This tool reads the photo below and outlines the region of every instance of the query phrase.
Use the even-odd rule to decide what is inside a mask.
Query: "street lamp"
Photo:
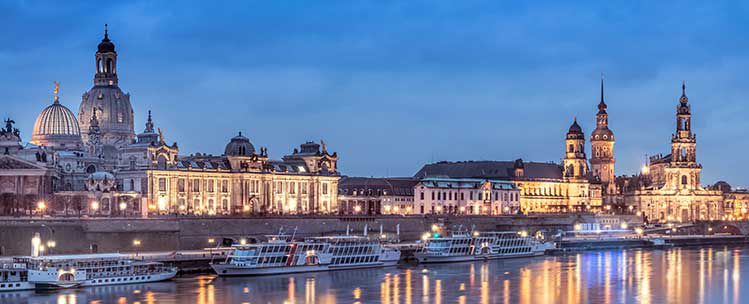
[[[208,243],[212,245],[213,244],[215,243],[215,239],[213,238],[208,238]]]
[[[94,200],[90,204],[90,208],[95,214],[98,211],[99,207],[99,202]]]
[[[139,251],[138,250],[141,244],[141,241],[138,239],[134,239],[133,241],[133,245],[136,249],[136,258],[139,254]]]
[[[48,252],[50,254],[52,254],[52,249],[56,247],[56,242],[53,240],[48,240],[46,243],[47,248],[49,249]]]

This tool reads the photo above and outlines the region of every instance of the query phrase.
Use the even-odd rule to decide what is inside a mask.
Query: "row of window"
[[[205,180],[202,184],[200,179],[187,180],[193,192],[201,192],[201,185],[203,185],[205,191],[211,193],[215,192],[214,186],[215,187],[217,183],[221,193],[229,193],[229,180],[221,180],[214,182],[214,180]],[[308,194],[309,187],[307,182],[290,182],[276,181],[274,186],[275,193],[279,194],[284,193],[284,189],[290,194],[295,194],[299,193],[303,195]],[[248,182],[249,193],[260,193],[260,185],[259,181],[254,180]],[[167,178],[163,177],[158,179],[158,190],[162,192],[166,192],[168,188]],[[181,178],[177,180],[177,192],[186,192],[186,179]],[[329,191],[328,187],[329,187],[328,183],[322,183],[322,194],[327,195]],[[134,188],[134,183],[131,187]]]
[[[491,193],[484,193],[484,191],[469,191],[469,200],[474,200],[474,196],[476,200],[492,199],[492,194],[494,200],[500,200],[500,195],[503,201],[514,201],[518,200],[518,193],[514,192],[504,192],[494,191]],[[431,191],[431,200],[465,200],[465,192],[441,191]],[[422,190],[420,193],[420,200],[425,200],[425,194]]]
[[[378,261],[379,257],[380,256],[374,255],[372,256],[363,256],[347,257],[333,258],[332,260],[332,264],[335,265],[358,264],[365,263],[373,263]]]

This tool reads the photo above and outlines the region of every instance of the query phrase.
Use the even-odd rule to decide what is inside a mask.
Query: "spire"
[[[686,105],[688,102],[688,97],[687,97],[685,92],[686,88],[685,82],[683,79],[682,84],[682,94],[679,100],[682,105]]]
[[[144,133],[154,133],[154,125],[152,120],[151,111],[150,109],[148,112],[148,116],[146,124],[146,129],[145,127]]]
[[[54,85],[54,91],[53,89],[54,97],[54,102],[55,104],[59,104],[59,95],[58,97],[59,89],[59,84],[57,81],[53,81]]]
[[[600,101],[598,105],[598,110],[599,108],[598,114],[605,114],[606,112],[607,106],[604,100],[604,76],[602,72],[601,76],[600,93]]]
[[[108,34],[108,24],[105,24],[105,29],[103,41],[109,41]]]
[[[98,117],[97,119],[96,112],[97,108],[95,106],[93,109],[92,116],[90,120],[90,127],[98,127]]]

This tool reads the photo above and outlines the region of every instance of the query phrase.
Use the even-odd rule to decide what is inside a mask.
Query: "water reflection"
[[[265,277],[219,278],[210,275],[182,277],[170,282],[88,288],[48,293],[26,292],[0,293],[0,302],[77,304],[88,303],[197,303],[202,304],[225,303],[378,303],[399,304],[428,303],[705,303],[740,303],[749,301],[749,286],[740,279],[749,272],[748,248],[732,247],[658,250],[654,251],[641,250],[589,252],[565,256],[421,266],[413,265],[387,268]]]

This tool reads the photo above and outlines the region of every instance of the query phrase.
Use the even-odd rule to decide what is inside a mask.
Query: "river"
[[[0,303],[39,303],[62,304],[97,303],[196,303],[201,304],[224,303],[385,303],[393,304],[428,303],[749,303],[749,247],[722,247],[674,248],[666,250],[627,250],[593,251],[569,255],[463,263],[426,265],[405,265],[389,268],[261,277],[218,278],[213,275],[182,276],[168,282],[86,288],[45,293],[29,292],[0,294]]]

